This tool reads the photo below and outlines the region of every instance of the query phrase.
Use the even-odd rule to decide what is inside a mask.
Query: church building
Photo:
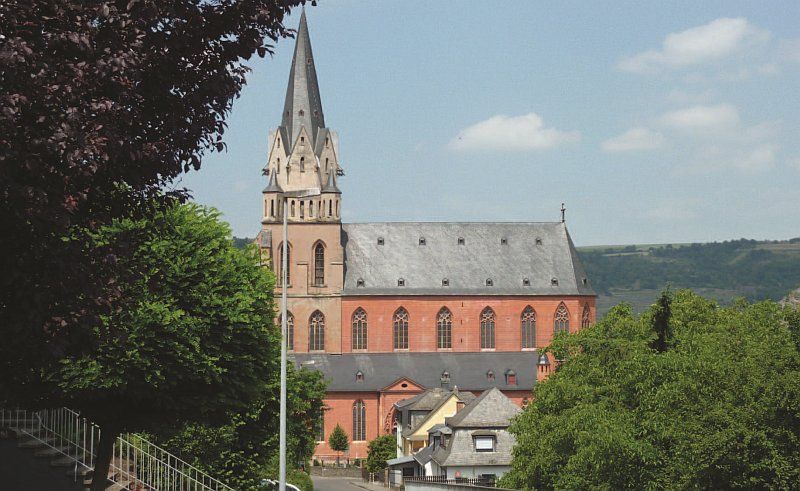
[[[342,175],[338,134],[326,126],[305,13],[300,20],[280,127],[270,132],[259,246],[277,276],[276,298],[285,287],[288,297],[288,345],[293,363],[323,372],[329,384],[319,431],[316,459],[332,461],[336,457],[326,440],[337,423],[347,432],[350,441],[349,458],[365,458],[369,439],[395,431],[395,403],[434,388],[480,393],[494,386],[521,407],[526,403],[537,380],[545,378],[554,362],[536,351],[549,344],[555,332],[576,330],[595,322],[595,296],[563,220],[555,222],[421,222],[341,223],[342,193],[337,184]],[[282,222],[285,205],[288,216],[288,244],[282,243]],[[281,264],[283,246],[288,248],[288,263]],[[287,268],[287,285],[280,284],[283,267]]]

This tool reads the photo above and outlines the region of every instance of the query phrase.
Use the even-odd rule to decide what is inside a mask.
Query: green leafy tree
[[[536,386],[534,400],[510,427],[517,439],[511,471],[502,478],[502,486],[517,489],[731,489],[791,489],[800,481],[800,355],[796,341],[800,316],[796,310],[766,302],[750,305],[741,301],[726,309],[686,291],[680,291],[637,318],[626,305],[617,306],[595,326],[555,339],[552,348],[567,352],[566,361],[548,380]]]
[[[256,248],[240,251],[233,246],[229,227],[218,220],[218,212],[194,205],[177,205],[154,211],[150,218],[117,220],[93,235],[94,247],[111,244],[129,251],[114,260],[121,282],[120,307],[101,317],[91,336],[92,341],[81,353],[65,356],[57,367],[46,375],[52,384],[52,395],[98,423],[102,430],[95,475],[106,476],[113,443],[119,433],[127,431],[155,431],[184,422],[223,422],[231,411],[245,410],[269,389],[265,382],[276,377],[280,332],[273,326],[274,308],[272,300],[273,278],[268,269],[260,267]],[[94,479],[93,489],[105,489],[105,479]]]
[[[344,452],[349,448],[349,441],[347,435],[341,426],[337,422],[337,424],[329,436],[328,443],[331,449],[339,453]],[[337,465],[339,465],[339,456],[337,453]]]
[[[397,447],[396,438],[390,434],[378,436],[368,443],[368,456],[366,462],[366,468],[368,472],[375,473],[379,472],[387,467],[386,461],[397,457]]]
[[[277,478],[278,473],[279,377],[273,377],[260,397],[247,410],[231,414],[228,422],[221,426],[190,424],[177,433],[161,438],[161,444],[197,467],[220,479],[236,489],[246,490],[255,489],[263,478]],[[316,445],[316,420],[322,407],[326,386],[320,373],[306,369],[296,370],[290,364],[287,376],[287,406],[289,413],[287,419],[287,463],[290,467],[287,476],[289,482],[305,490],[310,480],[298,467],[305,466],[312,456]]]

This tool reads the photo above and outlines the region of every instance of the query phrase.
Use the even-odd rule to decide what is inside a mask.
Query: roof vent
[[[559,282],[557,278],[553,277],[552,279],[551,277],[551,286],[558,286]]]
[[[487,380],[492,381],[496,380],[495,379],[495,375],[493,371],[494,370],[488,370],[486,374]]]
[[[363,382],[364,380],[364,375],[362,371],[358,370],[356,373],[356,382]]]
[[[357,287],[363,287],[365,286],[365,282],[363,278],[358,278],[356,284]]]
[[[405,285],[405,280],[403,278],[399,278],[397,281],[397,286],[400,287],[404,287]]]
[[[440,380],[443,383],[449,383],[450,381],[450,376],[449,372],[445,370],[446,371],[443,371],[441,375]]]
[[[458,245],[465,245],[465,241],[464,237],[458,237],[457,241]]]
[[[442,286],[444,287],[448,287],[449,285],[449,280],[448,278],[444,278],[443,280],[442,278]]]
[[[486,286],[490,286],[489,287],[493,286],[493,280],[491,278],[487,278],[485,282]]]
[[[523,278],[522,282],[523,286],[530,286],[530,279],[526,277],[527,278]]]
[[[426,239],[424,237],[420,237],[419,240],[419,245],[423,246],[426,245]]]
[[[541,246],[542,244],[542,239],[538,237],[535,239],[535,243],[537,246]]]
[[[503,237],[500,240],[501,245],[507,245],[508,243],[508,242],[507,238]]]
[[[587,285],[588,283],[588,279],[584,277],[583,279],[582,277],[582,283],[583,285]]]
[[[377,240],[377,245],[381,246],[384,245],[385,242],[383,237],[378,237]]]

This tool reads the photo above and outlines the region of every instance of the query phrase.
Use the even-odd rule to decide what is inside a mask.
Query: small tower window
[[[524,277],[522,281],[523,285],[524,286],[530,286],[530,279],[526,277],[525,279]]]
[[[503,237],[500,240],[501,245],[507,245],[508,243],[508,242],[507,238]]]
[[[558,286],[559,282],[557,278],[553,277],[552,279],[551,277],[551,286]]]
[[[493,280],[491,278],[487,278],[485,282],[486,286],[490,286],[489,287],[493,286]]]
[[[442,278],[442,286],[444,287],[448,287],[449,285],[449,280],[448,278],[444,278],[443,280]]]
[[[365,282],[363,278],[358,278],[356,284],[357,287],[363,287],[365,286]]]
[[[299,216],[301,219],[305,218],[305,202],[301,200],[300,202],[299,200]]]
[[[300,171],[303,172],[305,171],[305,159],[306,158],[302,157],[300,159]]]
[[[326,137],[325,144],[326,147],[330,146],[329,145],[329,137]],[[327,160],[326,158],[326,162],[327,164]]]
[[[313,62],[312,58],[310,57],[308,57],[307,60],[307,65],[311,65]]]
[[[465,239],[462,237],[458,237],[457,241],[458,245],[465,245]]]
[[[424,237],[420,237],[419,240],[419,245],[423,246],[426,245],[426,239]]]
[[[382,246],[383,246],[385,242],[383,237],[378,237],[377,240],[377,245]]]
[[[397,281],[397,286],[400,287],[404,287],[405,285],[405,280],[403,278],[399,278]]]
[[[298,112],[299,116],[304,116],[304,110],[300,109]],[[301,142],[305,141],[304,140],[303,136],[302,138],[301,136]]]

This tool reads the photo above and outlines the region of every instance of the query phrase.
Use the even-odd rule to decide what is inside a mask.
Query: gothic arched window
[[[300,159],[300,171],[303,172],[305,171],[305,159],[306,158],[302,157]]]
[[[325,254],[324,245],[320,242],[318,242],[315,247],[314,252],[314,282],[315,286],[324,286],[324,258]]]
[[[536,341],[535,337],[536,315],[534,309],[530,306],[526,306],[521,315],[521,330],[522,348],[534,348]]]
[[[393,342],[394,349],[408,349],[408,334],[409,316],[407,311],[401,307],[394,313],[393,320]]]
[[[353,350],[360,350],[367,349],[367,330],[368,326],[367,321],[367,313],[360,307],[353,313],[352,320],[352,341],[351,345]]]
[[[278,276],[278,280],[279,284],[283,282],[283,244],[281,244],[279,248],[279,254],[278,261],[279,267],[277,272]],[[287,260],[286,262],[288,266],[286,270],[286,284],[291,286],[291,248],[291,244],[287,250]]]
[[[366,408],[365,403],[361,400],[357,400],[353,405],[352,411],[353,415],[353,441],[366,441]]]
[[[437,348],[442,349],[447,349],[452,348],[452,314],[446,307],[442,307],[437,316]]]
[[[481,313],[480,322],[480,329],[481,349],[495,349],[495,313],[490,307],[486,307]]]
[[[585,305],[582,313],[581,328],[585,328],[590,326],[591,318],[590,309],[588,305]]]
[[[554,321],[554,333],[565,332],[569,332],[569,313],[566,305],[562,302],[558,307],[555,314]]]
[[[309,317],[309,351],[320,351],[324,350],[325,346],[324,340],[325,336],[325,319],[323,314],[317,310]]]
[[[291,312],[287,312],[287,326],[286,336],[287,346],[287,350],[294,350],[294,317]],[[278,321],[278,325],[282,325],[282,318],[283,317],[279,316]]]

